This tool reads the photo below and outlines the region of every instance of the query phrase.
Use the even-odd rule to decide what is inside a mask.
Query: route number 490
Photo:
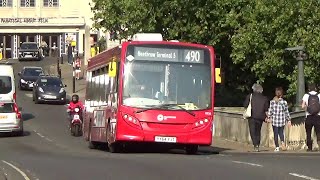
[[[188,62],[199,62],[200,60],[200,52],[198,51],[188,51],[188,52],[185,58]]]

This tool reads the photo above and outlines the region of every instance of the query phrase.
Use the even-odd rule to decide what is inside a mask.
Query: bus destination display
[[[134,60],[158,61],[175,62],[196,63],[204,63],[204,50],[186,49],[179,49],[163,48],[159,48],[139,47],[134,47]]]

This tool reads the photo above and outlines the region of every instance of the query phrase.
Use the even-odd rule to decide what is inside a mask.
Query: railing
[[[215,126],[215,136],[234,141],[251,144],[251,139],[249,131],[248,120],[242,119],[242,113],[244,110],[244,108],[222,108],[215,108],[214,120]],[[292,127],[285,126],[285,140],[288,150],[295,150],[306,149],[306,142],[305,123],[304,125],[305,117],[305,111],[300,111],[296,112],[291,112],[292,123]],[[261,134],[261,146],[270,147],[275,147],[274,142],[272,126],[270,123],[263,123]],[[317,148],[317,144],[314,131],[312,135],[314,147]]]

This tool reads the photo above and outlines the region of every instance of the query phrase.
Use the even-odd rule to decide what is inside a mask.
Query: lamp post
[[[293,56],[298,62],[298,73],[297,86],[296,103],[295,107],[295,111],[297,111],[301,110],[300,106],[302,98],[305,93],[305,85],[304,66],[304,60],[308,59],[307,58],[307,53],[306,55],[304,46],[298,46],[296,47],[286,48],[285,50],[289,51],[293,51],[295,52]]]

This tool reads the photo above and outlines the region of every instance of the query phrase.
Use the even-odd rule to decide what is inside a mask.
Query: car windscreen
[[[24,43],[26,44],[21,44],[21,47],[19,48],[24,49],[37,49],[37,47],[38,49],[37,44],[29,43]]]
[[[12,88],[11,77],[9,76],[0,76],[0,94],[7,94],[11,92]]]
[[[42,73],[43,75],[43,73],[42,69],[30,68],[29,69],[25,69],[23,75],[26,76],[40,76]]]
[[[62,83],[61,80],[60,80],[57,78],[43,78],[41,79],[40,79],[38,84],[40,85],[38,86],[57,86],[62,87]]]
[[[14,112],[14,104],[12,103],[1,103],[0,101],[0,113],[10,113]]]

